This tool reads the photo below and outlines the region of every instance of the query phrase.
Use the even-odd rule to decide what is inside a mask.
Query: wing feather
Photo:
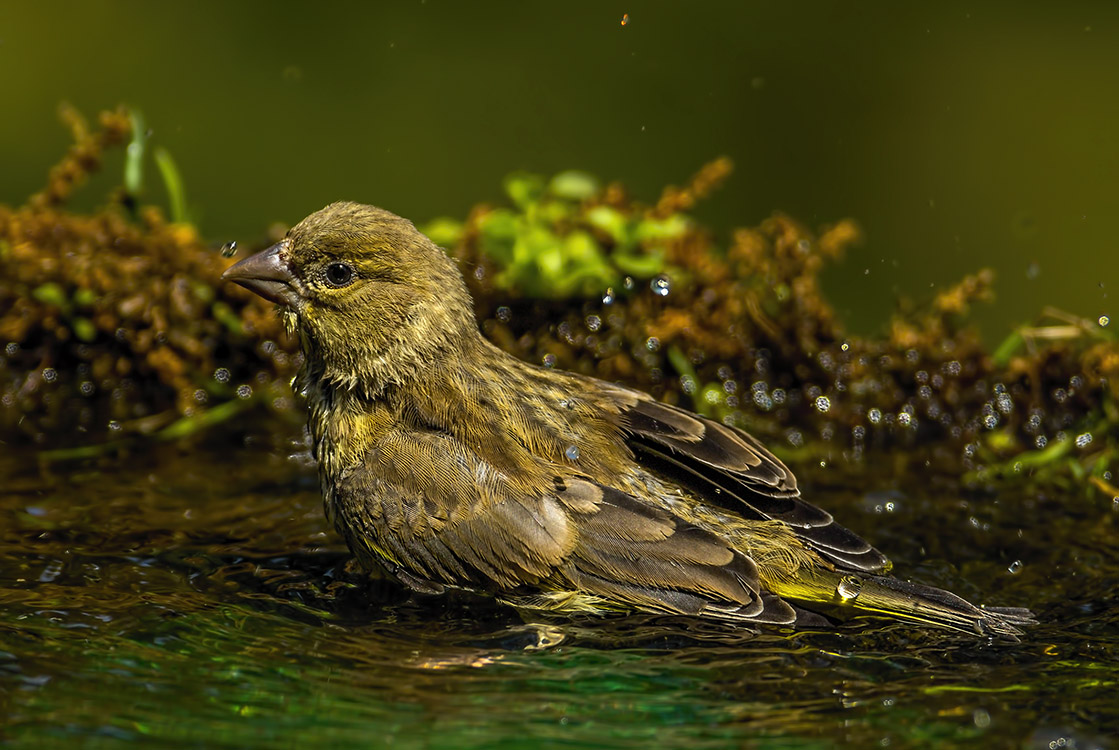
[[[859,536],[835,522],[830,514],[800,498],[795,477],[785,465],[758,441],[747,433],[653,400],[643,394],[632,392],[633,396],[620,415],[631,448],[640,462],[689,486],[707,501],[738,513],[747,518],[775,520],[788,524],[804,542],[834,563],[846,568],[867,572],[878,572],[890,568],[888,559]]]

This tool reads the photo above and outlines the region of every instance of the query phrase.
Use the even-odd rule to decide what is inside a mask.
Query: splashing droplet
[[[1014,560],[1008,567],[1008,572],[1013,575],[1013,574],[1017,574],[1021,571],[1024,566],[1020,560]]]
[[[836,592],[841,601],[846,602],[850,602],[856,599],[861,592],[862,582],[857,576],[850,575],[844,577],[837,586]]]

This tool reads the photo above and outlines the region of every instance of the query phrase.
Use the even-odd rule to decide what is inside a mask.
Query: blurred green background
[[[997,268],[999,300],[979,316],[992,341],[1050,304],[1092,319],[1117,313],[1113,295],[1119,276],[1114,224],[1119,202],[1119,3],[1109,2],[577,2],[555,3],[425,1],[312,3],[7,2],[0,5],[1,203],[17,204],[38,187],[69,141],[55,114],[60,100],[70,101],[89,115],[123,101],[142,110],[158,144],[171,150],[184,177],[192,214],[208,239],[254,241],[275,221],[292,223],[330,201],[343,198],[375,203],[420,222],[443,214],[462,217],[474,202],[501,199],[501,177],[518,168],[547,174],[574,167],[626,183],[638,197],[653,202],[664,184],[682,182],[705,161],[724,153],[739,166],[730,183],[696,212],[722,236],[780,209],[815,227],[850,215],[865,229],[866,241],[824,279],[830,295],[853,330],[870,333],[882,326],[898,294],[920,298],[984,265]],[[107,174],[78,197],[76,207],[94,207],[119,178],[119,155]],[[147,198],[164,202],[152,173]]]

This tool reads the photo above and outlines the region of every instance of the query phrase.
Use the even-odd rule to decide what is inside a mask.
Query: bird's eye
[[[345,286],[352,282],[355,276],[353,268],[349,264],[338,262],[327,266],[325,270],[324,276],[328,284],[337,288]]]

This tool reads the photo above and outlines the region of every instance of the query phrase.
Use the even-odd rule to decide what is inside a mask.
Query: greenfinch
[[[467,288],[454,260],[401,217],[372,206],[343,202],[330,205],[301,221],[278,243],[228,268],[223,276],[278,304],[290,330],[298,334],[304,358],[295,386],[305,395],[327,517],[363,565],[382,568],[415,592],[438,594],[451,587],[487,594],[521,608],[567,613],[637,612],[685,615],[736,623],[820,623],[820,614],[875,614],[977,634],[1013,638],[1034,619],[1026,608],[980,608],[947,591],[890,577],[887,557],[800,496],[794,474],[753,436],[614,383],[528,364],[496,348],[479,333]]]

